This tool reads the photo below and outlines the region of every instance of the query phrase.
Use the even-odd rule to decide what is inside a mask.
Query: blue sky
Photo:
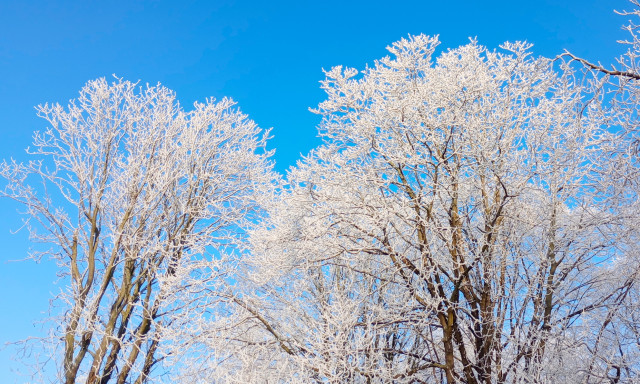
[[[627,19],[612,12],[628,7],[624,0],[538,1],[370,1],[180,1],[77,1],[22,1],[0,0],[0,158],[25,160],[24,148],[29,146],[33,131],[46,128],[45,121],[36,117],[34,106],[46,102],[65,103],[76,95],[86,81],[115,74],[126,79],[154,84],[159,82],[176,92],[183,106],[188,109],[194,101],[229,96],[237,101],[240,108],[263,128],[273,128],[269,147],[276,150],[277,170],[283,171],[320,142],[315,133],[319,118],[307,110],[324,99],[318,83],[323,77],[322,70],[341,64],[361,69],[386,54],[385,47],[409,34],[439,34],[444,48],[465,44],[469,37],[477,37],[480,43],[492,49],[505,41],[526,40],[534,44],[534,55],[554,56],[567,49],[580,56],[609,65],[625,49],[615,41],[626,36],[619,28]],[[7,262],[24,258],[30,248],[27,233],[10,234],[21,225],[17,204],[0,199],[0,245],[0,344],[42,333],[39,327],[32,324],[46,313],[49,300],[60,287],[55,284],[55,265],[49,262]],[[3,383],[26,382],[13,371],[21,365],[10,360],[13,350],[0,350],[0,379]]]

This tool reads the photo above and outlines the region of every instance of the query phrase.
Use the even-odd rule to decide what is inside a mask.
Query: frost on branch
[[[252,232],[252,254],[247,257],[247,286],[232,316],[225,318],[233,332],[212,332],[211,345],[222,351],[206,379],[217,382],[250,382],[451,383],[507,383],[632,382],[638,378],[637,319],[637,290],[638,263],[630,257],[635,232],[626,200],[615,197],[625,181],[612,179],[610,170],[623,167],[628,158],[609,155],[625,144],[610,126],[617,116],[593,87],[583,87],[569,66],[556,70],[551,60],[532,57],[527,43],[507,43],[498,51],[489,51],[475,42],[435,55],[438,39],[415,35],[392,45],[389,56],[362,72],[338,67],[329,71],[322,85],[328,96],[315,111],[324,117],[319,131],[326,141],[288,173],[288,186],[274,200],[264,226]]]
[[[322,85],[328,97],[313,111],[321,115],[323,144],[291,169],[283,186],[271,172],[262,134],[228,102],[197,104],[193,112],[182,112],[172,93],[158,86],[140,90],[129,82],[92,81],[70,107],[46,106],[39,110],[52,127],[34,138],[36,161],[28,164],[3,164],[1,172],[9,181],[5,194],[23,203],[32,219],[35,238],[49,242],[70,287],[59,297],[67,310],[57,336],[61,382],[144,382],[152,378],[171,382],[218,383],[631,383],[639,381],[640,298],[637,247],[639,236],[637,136],[636,84],[626,80],[614,89],[600,74],[585,77],[569,63],[533,57],[528,43],[507,43],[493,52],[473,41],[459,48],[439,51],[437,38],[420,35],[404,39],[389,47],[390,54],[365,70],[337,67],[327,72]],[[32,184],[34,175],[46,188]]]
[[[117,383],[141,383],[166,371],[163,367],[184,354],[200,330],[197,324],[205,319],[208,308],[215,306],[217,291],[226,284],[227,275],[234,266],[235,249],[247,226],[260,211],[259,196],[269,189],[274,178],[265,148],[265,135],[227,99],[195,104],[192,111],[182,110],[173,92],[159,85],[142,87],[121,79],[109,85],[103,78],[88,83],[66,108],[57,104],[38,107],[38,113],[51,124],[45,132],[36,132],[31,153],[35,160],[25,164],[3,163],[0,172],[8,181],[4,194],[23,204],[26,209],[32,237],[51,245],[50,256],[57,260],[65,287],[55,302],[64,309],[52,339],[60,382]]]

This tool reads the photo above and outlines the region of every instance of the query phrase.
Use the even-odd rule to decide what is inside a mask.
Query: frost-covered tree
[[[57,298],[59,321],[49,340],[59,371],[58,381],[66,383],[143,383],[163,372],[164,359],[178,359],[187,353],[191,340],[198,335],[197,327],[190,327],[206,317],[233,264],[234,245],[260,209],[257,199],[274,179],[265,146],[265,134],[227,99],[195,104],[193,111],[183,111],[172,91],[160,86],[146,87],[120,80],[110,84],[101,79],[88,83],[66,108],[58,104],[40,106],[37,112],[51,124],[46,131],[35,134],[31,154],[34,160],[24,164],[2,163],[0,173],[8,181],[4,194],[23,204],[28,218],[27,224],[34,239],[51,247],[33,257],[51,256],[58,263],[62,283],[67,284]]]
[[[637,250],[640,234],[637,109],[637,28],[631,23],[631,49],[612,71],[567,54],[554,60],[533,57],[527,43],[507,43],[493,52],[475,42],[439,53],[437,37],[413,36],[389,46],[391,54],[363,71],[338,67],[327,72],[323,87],[328,97],[314,111],[324,117],[319,130],[325,142],[290,170],[283,186],[271,171],[263,133],[227,100],[197,104],[192,112],[183,112],[170,91],[159,86],[142,89],[128,82],[91,81],[67,108],[45,105],[38,110],[52,127],[35,137],[32,163],[2,163],[0,172],[9,182],[3,193],[25,205],[33,238],[52,245],[44,254],[57,260],[66,287],[57,300],[64,310],[50,340],[64,383],[141,383],[152,379],[200,383],[632,383],[640,380],[640,261]]]
[[[612,172],[629,160],[618,152],[621,138],[614,127],[622,116],[614,109],[605,108],[597,81],[584,83],[566,64],[555,70],[553,60],[532,57],[526,43],[505,43],[499,51],[489,51],[475,42],[434,56],[439,40],[423,35],[400,40],[388,49],[392,53],[364,71],[338,67],[328,71],[323,86],[329,97],[315,111],[324,117],[319,131],[326,141],[288,173],[288,186],[274,198],[268,222],[251,233],[252,255],[244,260],[248,268],[242,290],[234,294],[235,309],[212,329],[206,342],[213,353],[208,375],[195,378],[215,382],[504,383],[632,382],[638,379],[637,305],[639,264],[635,253],[629,193],[619,191],[626,181]]]
[[[614,65],[604,65],[599,62],[595,63],[566,51],[559,58],[581,65],[586,78],[592,78],[591,88],[607,92],[613,118],[610,130],[615,133],[616,142],[606,154],[614,160],[604,171],[609,175],[610,182],[607,188],[607,199],[615,202],[619,214],[625,218],[625,227],[621,229],[626,232],[627,240],[618,244],[621,250],[613,273],[620,279],[633,279],[629,274],[636,270],[639,260],[637,247],[640,242],[640,207],[637,202],[640,195],[640,134],[638,116],[640,101],[640,44],[638,18],[640,14],[640,2],[636,0],[629,0],[632,10],[616,11],[619,15],[630,18],[622,29],[628,33],[627,38],[618,42],[627,48],[625,53],[617,59]],[[637,375],[640,345],[640,310],[637,281],[634,286],[619,296],[619,305],[608,311],[601,313],[600,318],[593,321],[594,340],[587,372],[593,376],[593,382],[609,378],[611,382],[631,381]]]

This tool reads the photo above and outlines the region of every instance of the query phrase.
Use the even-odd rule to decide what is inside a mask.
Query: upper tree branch
[[[565,50],[565,52],[557,56],[556,59],[567,56],[571,58],[572,61],[577,61],[589,68],[606,74],[612,76],[617,76],[630,78],[636,80],[640,80],[640,74],[634,72],[626,71],[614,70],[609,70],[600,65],[595,64],[588,61],[582,58],[580,58]]]

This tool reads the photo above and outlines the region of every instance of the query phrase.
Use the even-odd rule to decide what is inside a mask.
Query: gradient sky
[[[307,110],[324,99],[319,86],[324,70],[342,64],[360,69],[386,55],[385,47],[409,34],[440,34],[443,49],[457,47],[473,37],[492,50],[505,41],[526,40],[534,44],[533,54],[552,57],[567,49],[579,56],[608,65],[626,49],[615,41],[626,37],[620,27],[629,17],[614,15],[613,10],[628,7],[625,0],[459,1],[455,2],[433,1],[289,1],[76,1],[24,1],[0,0],[0,158],[24,161],[33,131],[46,129],[45,121],[36,117],[34,106],[46,102],[68,103],[88,80],[115,75],[130,80],[153,84],[160,83],[175,91],[182,105],[188,110],[194,101],[229,96],[237,101],[240,108],[263,128],[273,128],[269,147],[276,150],[276,168],[282,172],[321,141],[315,136],[319,118]],[[0,198],[0,344],[42,334],[42,328],[35,323],[47,313],[49,300],[61,287],[55,284],[56,268],[52,262],[8,262],[25,258],[31,248],[26,231],[10,234],[21,226],[17,204]],[[16,352],[10,347],[0,351],[0,383],[26,382],[28,378],[17,375],[21,365],[10,358]]]

